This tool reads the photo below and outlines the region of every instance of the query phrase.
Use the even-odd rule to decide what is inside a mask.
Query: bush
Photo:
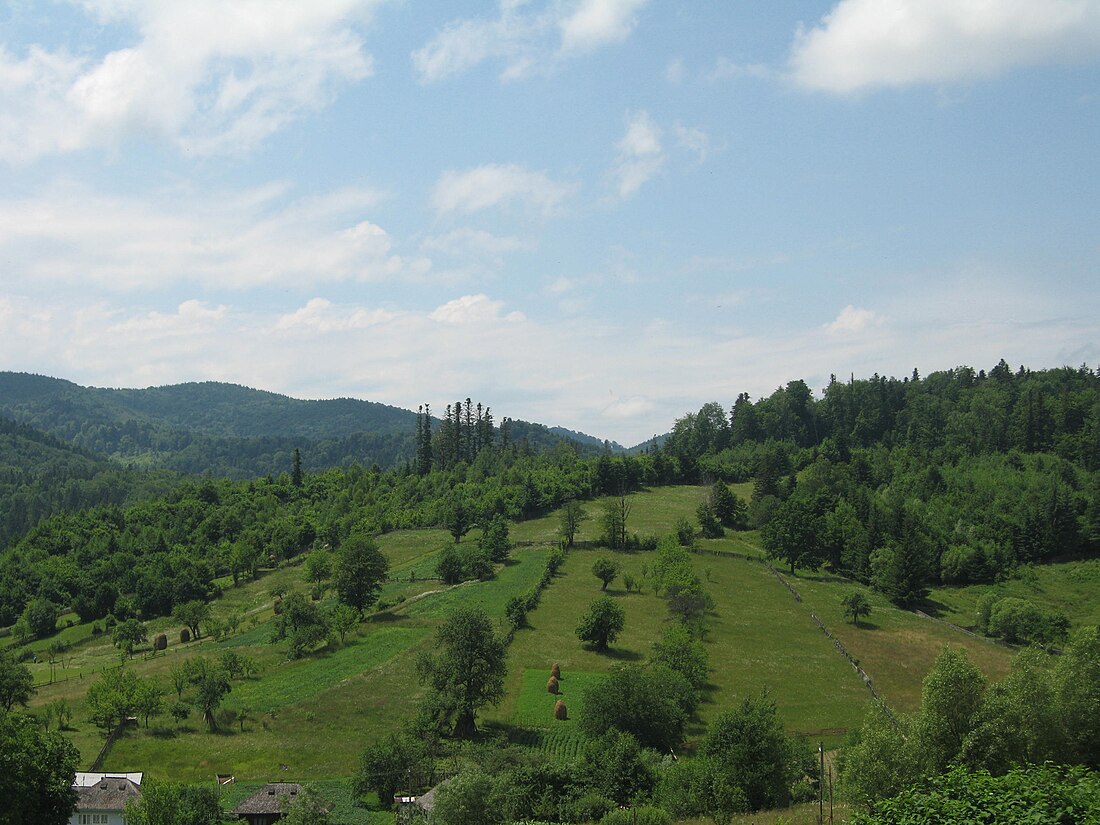
[[[992,636],[1002,638],[1009,643],[1028,643],[1047,644],[1064,640],[1068,632],[1068,619],[1062,614],[1043,610],[1027,600],[1014,597],[1006,597],[993,604],[989,613],[987,633]]]
[[[669,814],[663,809],[650,806],[641,806],[633,809],[624,808],[612,811],[603,817],[600,821],[600,825],[672,825],[673,820]]]
[[[585,692],[584,701],[578,722],[582,731],[589,737],[598,737],[613,729],[632,734],[642,746],[666,752],[681,742],[689,712],[686,706],[689,699],[697,701],[697,695],[683,676],[663,666],[645,667],[633,665],[614,669],[607,676],[591,685]]]
[[[599,821],[616,807],[614,802],[601,794],[593,792],[589,792],[563,805],[562,818],[567,821],[574,822],[595,822]]]

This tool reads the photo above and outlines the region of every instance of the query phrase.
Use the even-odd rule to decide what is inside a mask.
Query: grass
[[[976,638],[892,605],[883,597],[849,580],[827,574],[804,572],[795,579],[789,579],[801,594],[806,608],[814,611],[859,662],[890,706],[898,710],[909,712],[919,709],[922,680],[946,645],[964,649],[970,659],[988,678],[999,679],[1007,675],[1014,652],[989,640]],[[856,627],[844,615],[840,601],[844,594],[858,589],[864,592],[872,606],[872,613]]]
[[[1100,590],[1100,559],[1020,567],[1011,578],[996,584],[973,585],[962,587],[939,587],[931,592],[929,600],[937,609],[937,615],[947,621],[965,627],[971,627],[976,623],[977,600],[988,592],[1027,599],[1040,607],[1065,613],[1073,626],[1100,624],[1100,599],[1096,598]]]
[[[347,646],[333,652],[307,657],[284,663],[267,671],[258,678],[245,681],[232,691],[225,705],[231,708],[248,708],[255,712],[270,712],[311,701],[317,696],[358,674],[376,667],[414,646],[428,634],[428,627],[382,626],[362,638],[349,639]]]
[[[567,672],[563,670],[558,695],[548,693],[546,687],[550,670],[546,668],[542,670],[528,669],[523,672],[520,692],[516,699],[512,722],[517,726],[531,728],[572,729],[581,711],[584,693],[591,685],[605,677],[604,673]],[[569,719],[563,721],[554,719],[554,706],[559,699],[566,703]]]

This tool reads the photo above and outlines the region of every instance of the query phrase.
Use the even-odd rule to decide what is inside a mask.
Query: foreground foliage
[[[977,822],[986,825],[1018,825],[1022,823],[1073,823],[1077,825],[1095,825],[1100,822],[1100,775],[1081,768],[1066,768],[1047,765],[1016,768],[1001,776],[993,776],[985,770],[972,772],[960,766],[948,773],[922,782],[890,799],[877,803],[873,813],[856,815],[854,825],[922,825],[933,822],[943,825],[970,825]]]

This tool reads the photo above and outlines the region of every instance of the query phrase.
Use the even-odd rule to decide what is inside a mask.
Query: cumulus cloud
[[[378,307],[317,292],[312,299],[278,307],[278,297],[265,302],[188,300],[129,310],[105,301],[85,305],[78,296],[61,290],[35,301],[0,289],[0,322],[9,334],[0,336],[0,363],[99,386],[143,386],[190,380],[227,380],[302,397],[359,397],[409,408],[426,400],[438,409],[466,395],[490,403],[497,414],[564,426],[631,444],[668,430],[676,418],[710,400],[730,401],[742,390],[757,398],[787,381],[802,377],[814,389],[825,387],[829,375],[908,375],[915,366],[923,373],[962,363],[990,367],[1001,358],[1035,367],[1095,361],[1096,315],[1061,294],[982,274],[960,278],[953,272],[940,280],[923,278],[874,312],[852,305],[839,313],[834,334],[820,324],[756,324],[752,333],[738,327],[736,312],[721,326],[708,325],[694,312],[690,320],[647,321],[612,317],[547,320],[543,291],[530,297],[540,308],[537,319],[521,315],[522,307],[486,294],[463,295],[434,307]]]
[[[974,80],[994,77],[1022,65],[1100,59],[1100,3],[1076,0],[841,0],[813,29],[797,31],[788,65],[795,81],[807,88],[847,94],[871,88]]]
[[[882,319],[873,311],[848,305],[843,309],[835,320],[825,325],[825,330],[831,334],[857,333],[882,324]]]
[[[518,164],[488,164],[464,171],[445,170],[437,183],[431,198],[432,207],[439,213],[456,212],[470,213],[500,205],[517,202],[546,215],[555,211],[574,189],[573,185],[554,181],[542,172],[531,171]]]
[[[22,57],[0,47],[0,159],[22,163],[43,155],[111,144],[133,136],[170,141],[187,153],[204,154],[246,151],[303,113],[325,106],[342,85],[366,78],[374,71],[356,28],[381,0],[324,0],[308,4],[293,0],[240,0],[231,4],[217,0],[89,0],[81,5],[92,18],[88,27],[110,23],[130,42],[104,54],[74,54],[31,46]]]
[[[646,4],[647,0],[582,0],[571,13],[559,21],[561,33],[561,47],[564,52],[589,51],[610,42],[621,42],[627,38],[636,24],[636,12]]]
[[[209,193],[202,197],[186,192],[163,192],[150,196],[110,197],[77,188],[55,188],[32,197],[0,203],[0,254],[7,262],[7,276],[11,281],[85,283],[115,290],[163,288],[173,283],[198,283],[216,287],[246,288],[264,284],[307,285],[314,282],[349,280],[370,281],[404,276],[423,277],[430,269],[430,261],[421,257],[404,257],[395,253],[393,240],[386,231],[362,216],[381,199],[379,193],[366,189],[345,189],[325,196],[292,199],[284,186],[272,185],[239,192]]]
[[[514,0],[501,0],[496,18],[459,19],[446,24],[427,44],[412,53],[412,62],[422,83],[429,83],[462,73],[488,60],[501,61],[504,65],[501,74],[503,80],[516,80],[537,71],[547,71],[567,57],[592,51],[607,44],[626,40],[636,24],[636,14],[649,0],[574,0],[567,2],[552,1],[530,11],[525,2]]]
[[[526,320],[522,312],[512,312],[501,315],[505,302],[491,299],[485,294],[463,296],[448,302],[434,310],[428,317],[432,320],[448,324],[480,324],[502,319],[511,322],[520,322]]]
[[[617,145],[618,155],[614,172],[620,197],[626,198],[632,195],[659,172],[666,160],[661,140],[661,131],[645,110],[628,115],[626,132]]]
[[[225,305],[211,307],[202,302],[193,299],[181,303],[174,313],[164,313],[157,311],[151,311],[146,314],[132,317],[111,325],[106,329],[107,335],[119,335],[139,337],[146,342],[152,339],[186,336],[190,337],[208,333],[218,325],[226,316],[228,309]]]
[[[277,319],[274,326],[280,330],[327,333],[364,329],[391,321],[401,314],[386,310],[361,307],[344,308],[334,306],[331,301],[323,298],[313,298],[304,306]]]

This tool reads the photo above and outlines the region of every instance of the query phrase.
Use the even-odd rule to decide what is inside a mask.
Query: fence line
[[[826,637],[832,641],[838,653],[844,657],[861,678],[873,699],[879,702],[891,720],[897,722],[895,715],[874,687],[871,676],[861,667],[856,659],[851,655],[843,644],[814,612],[810,611],[809,616]],[[801,593],[773,566],[764,559],[756,558],[759,562],[763,563],[786,588],[798,604],[802,602]],[[722,555],[736,555],[745,558],[753,558],[728,551],[722,551]]]

